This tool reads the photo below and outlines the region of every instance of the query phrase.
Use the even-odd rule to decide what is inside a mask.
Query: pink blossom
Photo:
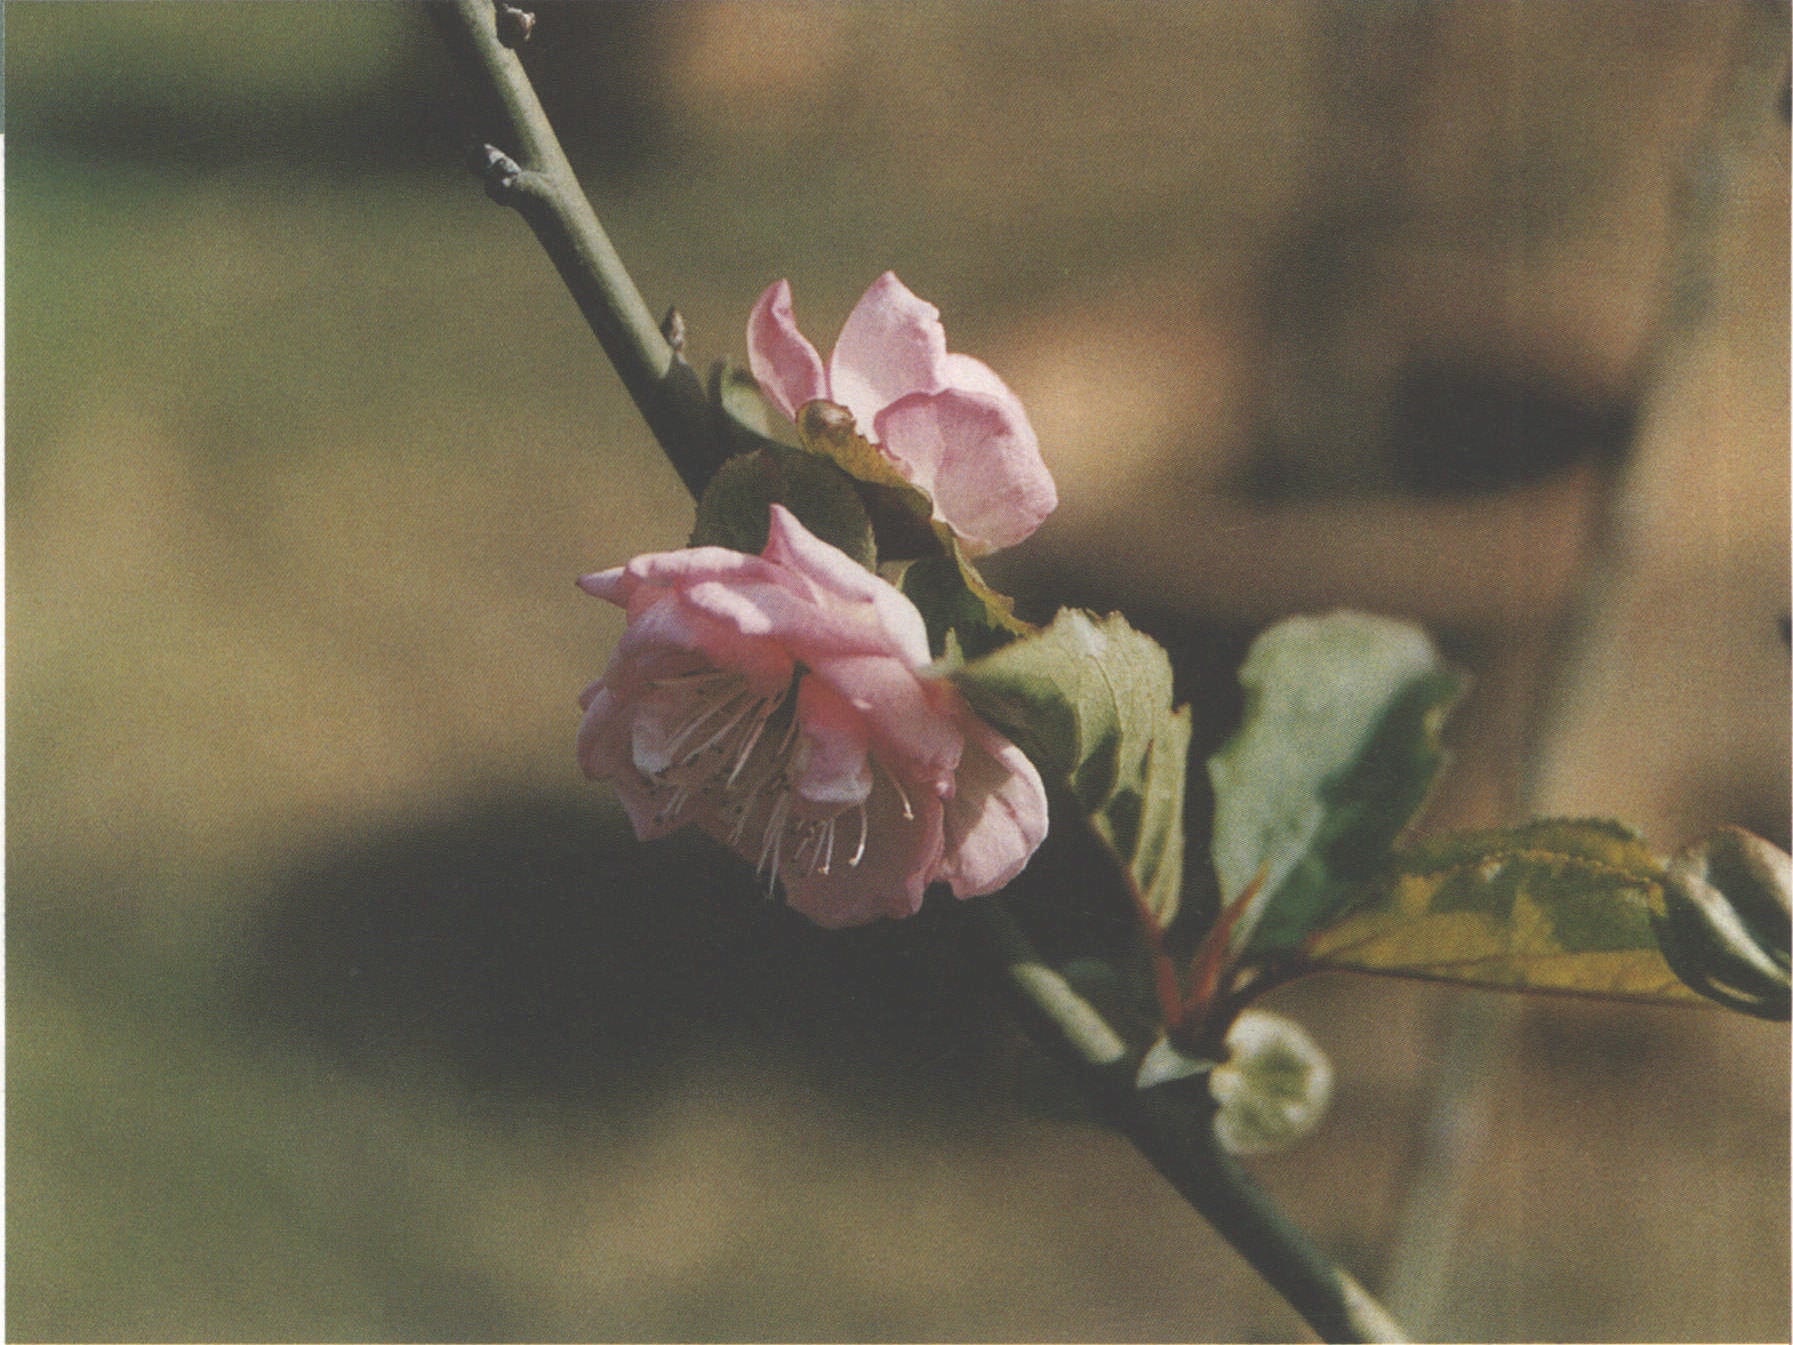
[[[874,443],[906,479],[933,498],[936,516],[977,553],[1012,545],[1030,535],[1057,505],[1056,489],[1022,404],[994,371],[974,357],[948,352],[938,310],[910,292],[894,274],[888,271],[868,288],[848,317],[826,365],[795,324],[789,281],[779,280],[764,292],[750,314],[747,336],[751,371],[771,400],[793,421],[806,403],[822,398],[849,409],[861,434]]]
[[[930,659],[923,619],[903,593],[808,532],[788,510],[773,505],[768,543],[758,557],[709,546],[649,555],[579,580],[582,589],[626,609],[628,626],[604,676],[585,690],[578,754],[587,777],[613,780],[638,837],[647,840],[692,822],[748,859],[818,925],[837,927],[914,914],[930,881],[946,881],[959,898],[997,891],[1017,875],[1047,833],[1046,799],[1036,768],[1014,745],[976,718],[950,683],[924,674]]]

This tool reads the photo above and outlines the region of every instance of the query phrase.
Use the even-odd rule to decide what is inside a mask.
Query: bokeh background
[[[466,175],[456,78],[427,19],[408,5],[7,3],[7,1295],[11,1338],[1300,1339],[1305,1328],[1131,1151],[1080,1114],[931,913],[902,925],[826,937],[750,897],[732,866],[700,842],[634,846],[612,802],[571,761],[577,697],[619,629],[572,577],[683,539],[690,509],[527,230]],[[1481,3],[703,3],[545,5],[527,59],[587,187],[652,305],[679,304],[698,360],[742,355],[744,314],[765,283],[790,276],[805,326],[824,343],[863,286],[887,266],[943,308],[954,346],[991,361],[1028,401],[1065,504],[1035,539],[993,567],[1036,613],[1066,600],[1122,609],[1172,648],[1205,752],[1238,711],[1232,676],[1251,634],[1278,616],[1348,603],[1420,618],[1478,679],[1430,825],[1493,824],[1531,810],[1621,815],[1667,849],[1727,820],[1788,843],[1786,7],[1774,4],[1516,0]],[[1448,1339],[1787,1339],[1788,1033],[1714,1012],[1535,1002],[1332,976],[1278,992],[1339,1066],[1334,1112],[1306,1148],[1256,1165],[1299,1222],[1424,1333]],[[1017,899],[1049,903],[1080,861],[1058,840]]]

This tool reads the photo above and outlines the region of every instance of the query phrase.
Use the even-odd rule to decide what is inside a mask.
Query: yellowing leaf
[[[1568,993],[1662,1003],[1705,1003],[1675,973],[1661,951],[1657,930],[1665,911],[1661,865],[1642,842],[1616,823],[1588,821],[1546,821],[1506,830],[1455,835],[1399,855],[1394,872],[1369,901],[1307,941],[1303,952],[1314,965],[1517,990]]]

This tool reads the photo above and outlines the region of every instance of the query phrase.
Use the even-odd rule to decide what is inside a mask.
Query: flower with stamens
[[[645,840],[693,823],[757,866],[770,890],[782,885],[790,904],[819,924],[836,928],[915,913],[930,882],[943,881],[961,898],[996,891],[1018,874],[1047,832],[1046,799],[1038,772],[1018,748],[973,715],[953,686],[926,673],[930,659],[923,619],[904,594],[811,534],[783,506],[772,506],[768,542],[759,557],[708,546],[650,555],[580,580],[582,589],[626,609],[629,624],[603,677],[586,689],[577,753],[587,776],[613,781],[638,836]]]
[[[847,408],[861,433],[913,484],[933,500],[935,516],[957,534],[969,552],[980,553],[1015,544],[1031,534],[1058,503],[1055,486],[1022,403],[990,367],[971,356],[949,352],[938,309],[917,297],[890,271],[869,286],[848,317],[826,363],[796,325],[789,282],[781,279],[763,293],[750,314],[747,337],[751,371],[769,398],[793,421],[810,401],[825,400]]]

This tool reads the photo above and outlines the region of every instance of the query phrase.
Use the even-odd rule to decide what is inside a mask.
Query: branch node
[[[660,324],[660,331],[671,347],[675,358],[684,361],[687,329],[686,322],[676,305],[668,308]]]
[[[536,23],[536,15],[509,3],[498,3],[496,13],[496,29],[499,40],[506,47],[514,50],[529,41]]]
[[[475,170],[485,183],[487,194],[498,204],[509,204],[511,193],[524,170],[515,160],[490,144],[484,144],[475,152]]]

